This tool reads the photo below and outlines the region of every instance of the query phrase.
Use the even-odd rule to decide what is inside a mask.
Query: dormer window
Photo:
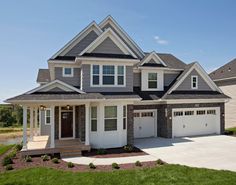
[[[63,69],[63,77],[73,77],[73,68],[65,67]]]
[[[191,76],[191,88],[194,89],[198,89],[198,76]]]
[[[158,85],[157,83],[158,83],[157,77],[157,73],[148,73],[148,89],[157,89]]]

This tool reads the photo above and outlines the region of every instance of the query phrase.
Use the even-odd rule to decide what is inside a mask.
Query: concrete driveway
[[[136,139],[135,142],[135,146],[136,146],[154,157],[160,158],[168,163],[185,165],[195,167],[200,167],[216,169],[220,169],[236,171],[236,137],[227,136],[223,135],[215,135],[213,136],[194,137],[174,138],[175,139],[158,138]]]

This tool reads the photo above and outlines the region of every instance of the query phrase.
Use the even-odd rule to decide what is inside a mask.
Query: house
[[[220,134],[224,132],[224,103],[229,97],[224,95],[204,70],[197,62],[186,64],[171,54],[153,52],[144,52],[117,23],[112,17],[108,16],[100,23],[92,22],[48,60],[48,69],[39,69],[37,81],[39,86],[21,95],[6,100],[7,103],[23,105],[24,126],[23,151],[35,151],[43,148],[55,151],[60,148],[59,152],[66,154],[65,146],[73,146],[68,153],[77,145],[79,150],[87,150],[91,148],[108,148],[119,147],[133,143],[135,138],[156,137],[163,137],[168,138],[186,136],[213,134]],[[30,114],[30,122],[31,134],[28,140],[26,134],[27,116],[27,109]]]
[[[232,98],[226,105],[225,108],[225,126],[226,128],[235,127],[236,125],[236,80],[236,59],[233,59],[233,60],[212,72],[211,71],[210,76],[212,79],[220,88],[224,93]]]

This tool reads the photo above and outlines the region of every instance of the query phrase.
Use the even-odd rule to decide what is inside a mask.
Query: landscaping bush
[[[56,157],[52,159],[52,162],[56,164],[60,163],[59,162],[58,157],[57,159]]]
[[[112,163],[112,169],[119,169],[120,168],[118,164],[116,163]]]
[[[41,157],[43,161],[49,161],[50,159],[50,157],[49,156],[45,154],[46,155],[42,155]]]
[[[21,144],[16,144],[15,147],[16,151],[20,151],[22,149],[23,145]]]
[[[130,144],[126,145],[123,147],[125,151],[129,152],[133,152],[134,150],[134,146],[132,145],[128,145]]]
[[[89,168],[92,169],[96,169],[96,167],[93,163],[89,163]]]
[[[98,149],[96,153],[98,154],[96,155],[102,155],[107,154],[107,151],[106,150],[101,148],[102,149]]]
[[[166,163],[160,159],[159,159],[155,162],[159,165],[164,165]]]
[[[25,162],[32,162],[32,160],[31,156],[26,156],[25,158]]]
[[[135,164],[135,166],[141,167],[142,165],[143,164],[139,161],[136,161]]]
[[[11,157],[7,155],[7,156],[4,157],[2,161],[2,165],[5,166],[11,164],[13,164],[12,158]]]
[[[7,171],[12,170],[13,170],[13,168],[11,164],[9,164],[5,166],[5,168]]]
[[[15,148],[14,150],[11,151],[8,155],[11,159],[16,157],[17,152]]]
[[[75,165],[71,162],[68,162],[67,164],[68,168],[73,168],[74,166]]]

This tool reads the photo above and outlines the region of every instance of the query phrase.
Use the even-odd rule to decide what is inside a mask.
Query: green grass
[[[236,172],[224,171],[219,171],[206,169],[192,168],[184,166],[176,165],[163,165],[165,166],[150,169],[130,170],[118,170],[110,172],[84,172],[86,173],[76,172],[77,173],[60,171],[52,169],[44,168],[36,168],[7,172],[0,174],[0,184],[3,185],[64,185],[68,184],[73,185],[107,185],[109,184],[114,185],[118,184],[131,185],[152,185],[156,184],[165,185],[169,184],[176,185],[231,185],[235,185],[236,179]]]
[[[224,129],[227,131],[231,131],[235,133],[236,133],[236,127],[232,127],[234,128],[230,128]]]
[[[10,133],[22,131],[22,128],[12,127],[1,127],[0,130],[0,134],[6,133]]]
[[[14,146],[15,145],[4,145],[0,144],[0,155],[4,154],[6,152]]]

